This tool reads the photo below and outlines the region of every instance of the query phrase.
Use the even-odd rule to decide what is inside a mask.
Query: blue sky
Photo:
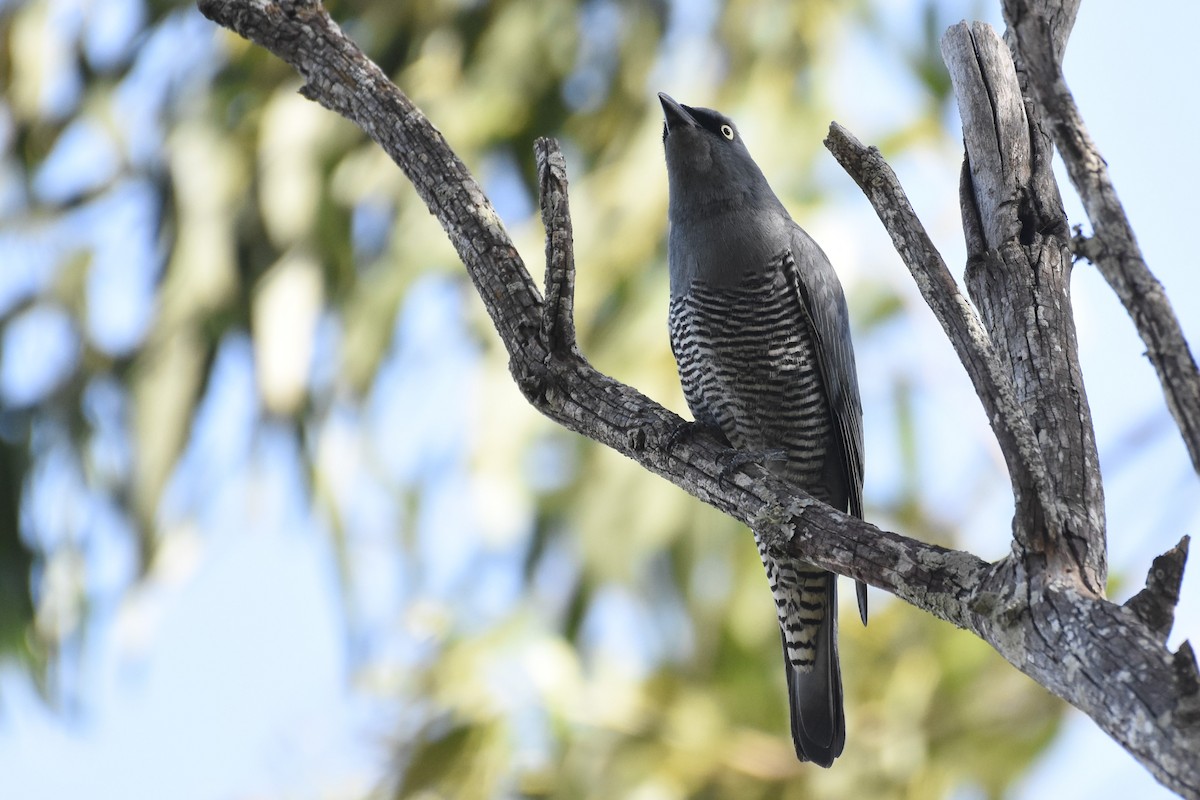
[[[18,798],[354,797],[368,791],[387,768],[404,710],[388,704],[358,667],[378,655],[397,663],[421,657],[421,632],[440,624],[432,612],[398,633],[387,624],[402,596],[440,598],[453,592],[468,572],[481,575],[471,597],[481,625],[520,590],[513,577],[522,552],[522,508],[497,523],[455,501],[469,485],[467,436],[478,421],[471,388],[479,356],[465,331],[465,298],[450,282],[433,276],[414,285],[393,332],[393,348],[366,408],[337,408],[319,434],[321,456],[337,466],[335,496],[358,534],[350,550],[359,578],[350,597],[343,596],[327,522],[305,509],[293,440],[283,430],[257,426],[253,344],[235,335],[224,341],[194,439],[164,498],[164,517],[175,530],[151,581],[124,597],[134,561],[120,518],[67,467],[33,496],[34,512],[56,522],[47,531],[87,525],[102,589],[79,680],[80,698],[60,712],[48,711],[16,668],[0,669],[0,773]],[[1190,148],[1147,147],[1148,138],[1185,139],[1200,127],[1196,105],[1179,100],[1178,77],[1200,74],[1200,59],[1187,36],[1200,22],[1200,6],[1143,6],[1135,16],[1114,5],[1085,4],[1068,50],[1067,77],[1112,173],[1151,267],[1164,283],[1192,340],[1200,342],[1200,281],[1189,237],[1200,159]],[[1200,491],[1130,321],[1089,265],[1078,266],[1074,283],[1082,356],[1106,476],[1112,569],[1138,581],[1152,558],[1200,521]],[[922,477],[930,497],[963,519],[970,546],[990,558],[1007,549],[1004,481],[964,500],[962,474],[995,475],[987,440],[968,382],[931,321],[916,319],[904,340],[860,356],[866,370],[912,366],[925,431],[951,419],[956,433],[929,444]],[[111,207],[73,217],[63,231],[99,244],[88,287],[90,337],[116,354],[136,344],[149,318],[155,269],[153,218],[144,189],[133,182],[112,195]],[[167,94],[216,62],[215,29],[191,10],[144,44],[122,101],[137,134],[125,143],[132,158],[154,158],[162,142],[156,114]],[[1170,796],[1088,720],[1074,713],[1063,735],[1016,794],[1022,798]],[[851,39],[828,77],[840,92],[835,116],[867,141],[904,113],[912,91],[867,40]],[[51,386],[79,357],[66,320],[39,312],[9,329],[0,363],[0,390],[11,403]],[[877,271],[901,269],[869,207],[834,166],[824,165],[815,177],[835,198],[808,226],[833,257]],[[942,199],[956,192],[958,163],[953,151],[905,157],[895,166],[953,270],[963,262],[961,236]],[[45,200],[108,180],[114,157],[106,137],[80,123],[35,179],[33,190]],[[55,3],[66,31],[89,14],[84,40],[98,60],[129,46],[142,11],[140,2],[85,3]],[[0,304],[40,286],[63,238],[7,237],[0,231]],[[881,421],[887,381],[865,378],[869,445],[876,454],[867,489],[884,495],[902,477]],[[391,479],[430,487],[411,561],[397,555],[390,523],[400,512],[375,470]],[[598,646],[632,651],[630,598],[614,595],[592,627]],[[1200,583],[1189,572],[1172,645],[1200,631]],[[99,384],[88,397],[97,419],[118,419],[120,399]],[[46,108],[67,107],[79,88],[67,80],[47,87]],[[115,430],[100,456],[118,470],[129,448]],[[73,522],[55,500],[67,492],[89,499]],[[898,26],[914,19],[918,3],[903,2],[888,11]],[[443,548],[438,560],[423,556],[447,539],[482,542],[478,547]],[[336,333],[321,325],[317,352],[333,347]],[[428,348],[447,331],[457,332],[437,357]],[[1129,440],[1147,445],[1128,461],[1120,451]],[[1074,222],[1084,218],[1070,195],[1067,212]],[[0,212],[13,208],[0,191]]]

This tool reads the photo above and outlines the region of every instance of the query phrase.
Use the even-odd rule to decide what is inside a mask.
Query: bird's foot
[[[678,444],[693,441],[698,437],[707,435],[713,438],[726,447],[731,447],[725,435],[715,420],[707,419],[698,419],[693,422],[683,421],[671,432],[665,445],[666,452],[670,457]]]
[[[788,459],[786,452],[781,449],[773,449],[769,450],[742,450],[734,451],[724,463],[718,476],[718,482],[724,485],[732,473],[744,466],[752,464],[765,465],[772,462],[784,462]]]
[[[693,441],[700,436],[709,436],[728,449],[728,453],[721,456],[721,466],[718,476],[719,483],[724,486],[732,473],[744,466],[751,464],[766,464],[772,462],[782,462],[787,460],[787,453],[781,449],[755,450],[735,450],[717,422],[713,419],[699,418],[693,422],[683,422],[672,431],[665,445],[666,451],[669,457],[680,443]]]

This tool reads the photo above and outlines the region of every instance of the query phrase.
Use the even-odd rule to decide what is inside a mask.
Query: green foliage
[[[12,442],[0,437],[0,654],[9,655],[17,654],[28,659],[34,654],[24,646],[33,612],[30,581],[33,562],[32,554],[19,536],[20,524],[20,493],[27,466],[27,444],[23,441]]]
[[[257,382],[256,430],[282,426],[304,459],[306,511],[328,529],[338,559],[348,625],[354,630],[362,524],[346,482],[369,483],[398,507],[387,548],[417,563],[394,625],[421,640],[416,666],[369,659],[357,665],[364,693],[409,708],[388,793],[397,797],[940,797],[967,785],[997,798],[1053,734],[1061,707],[976,640],[880,596],[866,632],[844,608],[842,631],[849,732],[846,756],[828,773],[796,763],[788,736],[778,632],[761,568],[745,530],[620,457],[555,429],[524,405],[478,302],[468,297],[464,326],[474,347],[472,423],[463,464],[493,527],[479,534],[482,557],[518,542],[521,595],[482,619],[423,587],[416,536],[433,478],[398,475],[383,463],[404,441],[375,442],[367,418],[385,395],[383,369],[396,355],[397,317],[415,284],[433,274],[464,284],[454,253],[402,175],[360,131],[297,95],[298,79],[279,60],[225,32],[212,33],[188,6],[152,4],[137,42],[189,23],[218,44],[190,74],[175,76],[149,119],[129,118],[122,91],[145,91],[138,71],[147,51],[132,43],[110,62],[91,58],[79,39],[53,29],[51,0],[37,0],[0,13],[4,109],[11,122],[3,165],[20,185],[0,227],[8,237],[64,236],[79,215],[131,180],[148,187],[160,212],[149,238],[161,262],[152,283],[153,314],[137,339],[111,347],[90,329],[100,244],[77,237],[52,250],[42,280],[0,310],[3,336],[29,309],[60,309],[70,316],[79,353],[68,372],[38,396],[0,406],[0,648],[45,678],[65,643],[85,640],[96,589],[85,558],[91,529],[82,523],[66,537],[49,536],[21,513],[49,465],[67,462],[77,502],[114,508],[138,552],[137,575],[115,602],[170,568],[162,552],[195,529],[202,511],[173,512],[164,497],[183,474],[223,348],[240,341],[253,347]],[[597,367],[684,412],[665,331],[665,182],[652,81],[678,88],[678,97],[722,107],[750,124],[756,151],[793,208],[817,209],[824,188],[811,181],[833,101],[824,85],[837,43],[862,26],[884,41],[868,3],[733,1],[717,9],[711,35],[667,39],[680,6],[603,0],[367,3],[330,2],[334,17],[431,117],[469,166],[503,191],[501,213],[535,274],[541,273],[530,143],[543,134],[562,138],[568,155],[579,271],[577,311],[581,346]],[[71,124],[93,124],[119,153],[112,173],[64,198],[40,196],[36,179]],[[895,151],[937,144],[947,88],[929,21],[919,42],[896,46],[928,102],[886,134]],[[885,338],[907,309],[893,283],[863,278],[848,284],[861,350]],[[951,526],[928,512],[915,478],[867,511],[916,535],[952,541]],[[79,68],[80,96],[60,110],[39,95],[59,66],[36,54],[54,50]],[[896,433],[909,475],[917,474],[917,432],[901,375],[895,382]],[[611,607],[624,609],[631,652],[613,652],[594,631]],[[356,472],[338,457],[337,425],[349,426]],[[132,146],[148,120],[162,129],[148,156]],[[378,236],[353,233],[373,213],[385,220]],[[95,396],[108,397],[116,411],[93,413]],[[321,351],[321,326],[335,331]]]

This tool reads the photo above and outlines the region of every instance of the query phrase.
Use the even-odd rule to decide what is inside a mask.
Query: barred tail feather
[[[810,761],[827,769],[842,752],[845,740],[845,728],[841,677],[837,646],[837,622],[836,577],[830,573],[827,581],[825,615],[816,638],[817,645],[813,665],[804,672],[789,659],[787,643],[784,638],[784,658],[788,687],[792,735],[797,757],[802,761]]]

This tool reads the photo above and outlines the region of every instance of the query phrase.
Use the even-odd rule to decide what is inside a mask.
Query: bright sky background
[[[397,322],[392,351],[371,404],[360,413],[347,409],[322,432],[322,452],[341,465],[342,493],[367,534],[354,553],[363,565],[351,604],[361,625],[347,631],[329,536],[301,507],[302,483],[290,438],[281,431],[253,431],[257,399],[250,341],[226,341],[184,467],[166,494],[164,515],[178,530],[154,580],[121,603],[99,608],[81,681],[84,697],[58,714],[47,710],[24,676],[11,668],[0,670],[0,773],[15,798],[187,798],[352,796],[367,791],[387,769],[402,713],[384,704],[354,667],[365,654],[387,652],[395,661],[416,657],[421,637],[387,627],[411,565],[381,558],[389,532],[379,522],[394,500],[361,476],[360,454],[347,439],[350,421],[412,446],[381,451],[388,474],[438,486],[417,541],[422,552],[454,528],[460,541],[489,536],[478,602],[481,616],[516,595],[514,534],[493,530],[457,501],[467,479],[465,438],[474,420],[469,374],[478,357],[467,336],[438,338],[463,328],[463,298],[437,278],[416,284]],[[1200,157],[1188,143],[1200,126],[1200,112],[1177,87],[1200,73],[1200,59],[1189,37],[1200,24],[1198,4],[1142,4],[1135,15],[1116,3],[1085,3],[1068,50],[1067,78],[1112,173],[1151,267],[1166,287],[1193,343],[1200,342],[1200,281],[1191,240]],[[1130,321],[1089,265],[1077,267],[1074,293],[1085,373],[1106,473],[1112,570],[1140,582],[1151,559],[1200,522],[1200,491]],[[146,197],[131,185],[104,214],[78,221],[74,234],[112,243],[92,269],[95,337],[116,350],[137,339],[152,312],[153,253],[137,250]],[[961,505],[960,465],[975,457],[977,432],[959,411],[976,405],[968,383],[932,320],[914,325],[914,338],[866,357],[862,369],[887,369],[890,359],[919,359],[926,379],[918,394],[923,419],[956,421],[951,433],[933,446],[928,477],[933,495]],[[1021,798],[1169,797],[1147,773],[1082,715],[1072,713],[1063,734],[1016,795]],[[152,153],[161,132],[149,117],[157,96],[219,56],[215,29],[192,10],[147,44],[126,103],[130,115],[147,114],[138,146]],[[912,90],[870,42],[851,40],[829,79],[839,90],[837,118],[867,142],[903,114]],[[861,269],[902,270],[869,207],[831,161],[814,176],[835,198],[807,225],[838,264],[867,264]],[[76,358],[59,318],[32,318],[5,341],[0,386],[11,400],[53,382]],[[900,160],[896,169],[954,270],[964,258],[957,218],[940,213],[942,198],[957,191],[958,160],[927,155]],[[37,193],[51,199],[68,183],[104,182],[115,159],[100,136],[81,125],[34,182]],[[132,568],[130,546],[110,511],[99,505],[78,512],[94,517],[97,562],[119,596]],[[105,8],[85,38],[96,52],[118,48],[142,8],[137,0],[100,3],[61,2],[65,25],[79,7]],[[57,243],[47,240],[28,252],[0,245],[0,300],[40,281]],[[479,553],[465,548],[423,563],[425,592],[445,595],[464,571],[480,567]],[[1171,645],[1200,633],[1200,583],[1191,568]],[[1005,524],[968,529],[968,545],[988,558],[1003,553]],[[79,490],[78,476],[65,475],[33,500],[39,514],[56,515],[55,498]],[[897,460],[882,443],[878,469],[868,476],[868,491],[888,491]],[[619,599],[594,634],[602,641],[626,638]],[[870,437],[870,407],[887,402],[880,382],[863,377]],[[920,2],[895,3],[896,25],[912,25]],[[1132,461],[1119,457],[1131,436],[1151,444]],[[89,398],[102,418],[113,400],[101,387]],[[1073,223],[1084,218],[1072,196],[1067,211]],[[1003,491],[986,499],[1004,513]],[[55,90],[66,104],[78,86]]]

